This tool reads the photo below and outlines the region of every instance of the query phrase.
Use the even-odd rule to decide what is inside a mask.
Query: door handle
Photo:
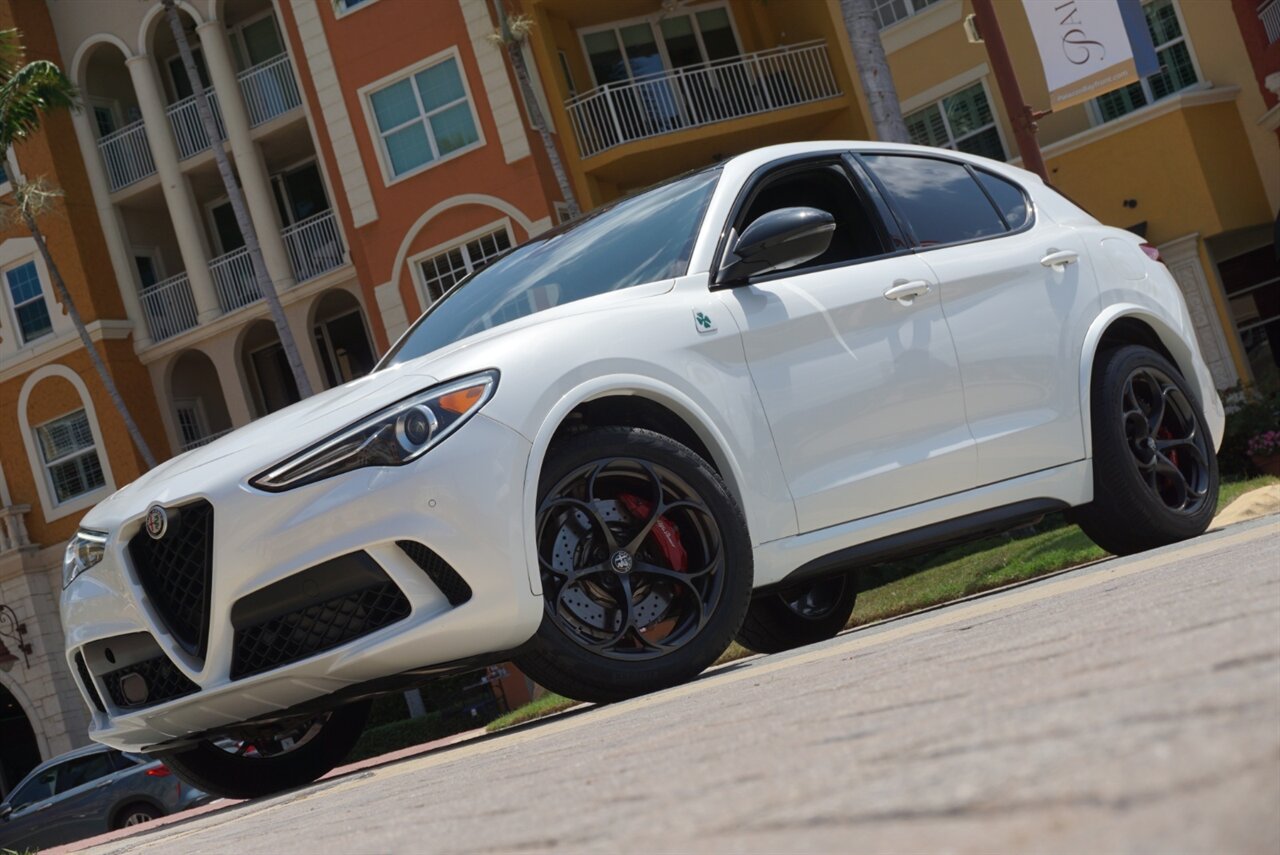
[[[924,280],[899,280],[883,292],[883,296],[888,300],[897,301],[904,305],[909,305],[917,297],[927,294],[931,291],[931,284]]]
[[[48,809],[53,805],[50,803],[45,803],[35,808],[35,812],[43,811]]]
[[[1042,265],[1048,268],[1062,269],[1067,265],[1077,262],[1079,257],[1078,253],[1070,250],[1051,250],[1039,261]]]

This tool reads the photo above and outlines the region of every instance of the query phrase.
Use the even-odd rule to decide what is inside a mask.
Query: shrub
[[[1229,478],[1247,478],[1261,474],[1249,457],[1249,442],[1256,436],[1280,429],[1280,392],[1273,392],[1267,395],[1241,391],[1239,388],[1224,391],[1223,396],[1228,408],[1223,442],[1218,455],[1220,469],[1223,476]]]

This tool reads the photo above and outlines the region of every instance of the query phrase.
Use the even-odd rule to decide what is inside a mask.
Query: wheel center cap
[[[1156,448],[1156,444],[1155,439],[1151,437],[1147,437],[1144,441],[1144,445],[1147,450],[1155,452]]]
[[[633,569],[633,558],[626,550],[618,550],[610,557],[610,563],[613,570],[620,574],[627,574]]]

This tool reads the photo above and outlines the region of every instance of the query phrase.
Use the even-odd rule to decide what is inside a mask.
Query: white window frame
[[[54,322],[57,303],[52,300],[52,296],[42,273],[42,266],[35,257],[27,257],[9,263],[0,268],[0,283],[4,290],[3,295],[5,304],[9,307],[9,315],[19,348],[27,347],[57,335],[57,328]],[[20,304],[15,303],[8,278],[9,271],[32,263],[40,288],[39,299],[43,300],[50,320],[50,330],[32,339],[27,339],[21,328],[18,318],[18,309],[35,301],[35,297],[29,299]]]
[[[261,64],[271,62],[288,53],[288,47],[286,37],[279,20],[275,19],[274,10],[270,6],[265,10],[246,19],[227,29],[228,40],[231,44],[233,59],[242,59],[247,63],[249,58],[246,44],[243,35],[243,30],[265,18],[271,18],[282,49],[281,53]],[[249,64],[243,69],[237,69],[237,73],[242,73],[257,66]],[[366,0],[367,3],[374,0]]]
[[[378,0],[364,0],[356,5],[350,6],[347,5],[347,0],[335,0],[333,7],[335,19],[340,19],[374,5]]]
[[[105,109],[111,113],[116,126],[115,131],[124,127],[123,116],[119,100],[102,96],[90,96],[85,100],[89,103],[93,130],[97,138],[101,139],[100,129],[98,128],[96,116],[93,111],[100,109]]]
[[[1155,47],[1157,58],[1161,50],[1168,49],[1180,42],[1186,45],[1187,51],[1197,78],[1197,83],[1183,89],[1172,92],[1160,99],[1154,98],[1148,79],[1140,76],[1139,81],[1146,103],[1132,111],[1110,119],[1104,119],[1094,97],[1090,99],[1085,104],[1091,127],[1098,127],[1124,118],[1184,92],[1189,91],[1198,86],[1204,86],[1206,81],[1194,47],[1189,37],[1185,19],[1178,0],[1169,0],[1174,10],[1181,34],[1178,38]],[[1142,5],[1144,7],[1157,0],[1143,0]]]
[[[456,44],[362,87],[358,91],[371,141],[376,150],[385,186],[390,186],[418,175],[439,165],[485,146],[487,141],[472,92],[468,72]],[[417,85],[412,79],[417,73],[451,59],[456,63],[460,78],[477,136],[476,141],[398,175],[394,171],[383,137],[417,121],[426,123],[429,143],[435,148],[435,141]],[[372,94],[403,80],[409,80],[420,112],[416,118],[384,133],[378,125],[372,102]],[[431,111],[436,113],[457,105],[459,100]]]
[[[887,29],[912,18],[940,4],[944,0],[933,0],[929,2],[925,0],[902,0],[907,10],[905,15],[887,24],[880,23],[879,8],[879,0],[872,0],[877,20],[878,29],[882,32]],[[918,9],[916,3],[920,3]]]
[[[615,31],[615,38],[624,58],[623,65],[629,81],[634,80],[630,65],[626,60],[625,49],[619,32],[621,28],[647,22],[654,37],[665,71],[669,73],[674,70],[667,51],[660,27],[660,23],[666,13],[661,10],[652,14],[613,21],[577,29],[579,48],[586,63],[593,89],[602,85],[596,78],[595,73],[585,41],[587,35],[609,30]],[[716,0],[694,6],[680,6],[676,14],[694,17],[696,13],[721,8],[725,9],[740,56],[744,54],[743,43],[730,3],[725,0]],[[693,31],[705,63],[707,55],[700,28],[694,19]]]
[[[56,508],[63,508],[81,502],[87,497],[96,496],[111,485],[108,469],[104,465],[105,454],[92,415],[88,409],[83,405],[57,415],[31,427],[38,462],[42,470],[43,482],[48,494],[51,505]],[[83,413],[93,441],[92,445],[64,455],[54,460],[46,460],[39,432],[45,426],[77,413]],[[103,476],[103,483],[88,490],[65,499],[59,499],[51,471],[52,467],[86,455],[92,452],[97,457],[99,466]]]
[[[134,262],[134,272],[139,284],[139,294],[142,290],[140,274],[137,270],[136,257],[146,257],[151,261],[157,277],[155,285],[164,282],[166,278],[162,255],[158,246],[142,246],[132,245],[130,249],[131,258]]]
[[[420,304],[424,310],[436,302],[430,296],[421,262],[457,249],[462,249],[469,273],[473,268],[465,249],[466,244],[479,238],[495,232],[505,230],[512,248],[518,245],[510,218],[502,218],[456,237],[445,243],[440,244],[415,254],[407,259]]]
[[[959,140],[955,136],[943,105],[945,99],[973,86],[975,82],[981,85],[992,116],[992,125],[996,129],[1005,157],[1005,162],[1009,161],[1012,153],[1005,138],[996,103],[992,98],[991,90],[985,75],[973,81],[966,82],[952,89],[945,94],[913,106],[908,110],[903,111],[904,120],[910,115],[931,107],[936,107],[941,115],[947,135],[949,144],[945,147],[950,150],[961,151],[956,146]],[[983,126],[966,134],[963,139],[985,132],[989,126]]]

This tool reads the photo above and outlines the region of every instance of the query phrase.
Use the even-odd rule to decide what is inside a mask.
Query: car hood
[[[408,365],[384,370],[318,394],[252,422],[204,446],[188,451],[159,465],[96,506],[82,521],[86,528],[105,527],[128,515],[140,513],[152,502],[164,502],[186,495],[194,484],[198,484],[200,471],[216,465],[219,476],[246,479],[350,424],[438,382],[436,377]]]

